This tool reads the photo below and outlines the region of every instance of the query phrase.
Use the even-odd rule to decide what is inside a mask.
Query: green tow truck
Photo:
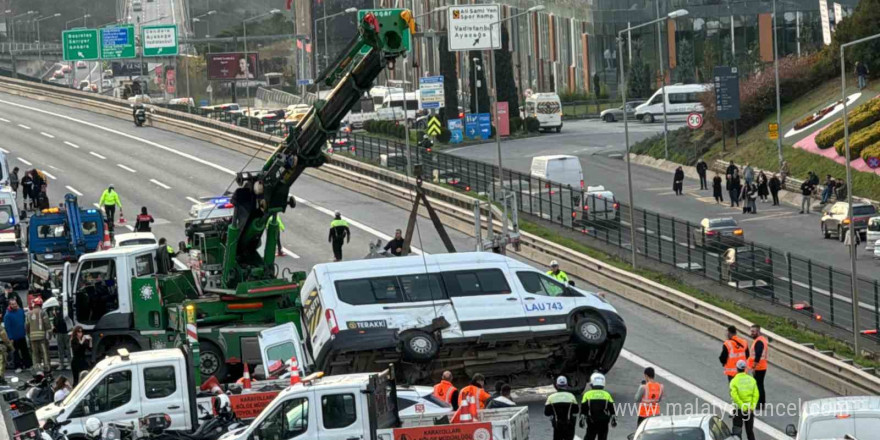
[[[276,216],[296,205],[289,192],[292,185],[307,168],[322,166],[327,160],[322,150],[328,137],[336,132],[341,121],[386,66],[393,66],[396,59],[409,50],[410,35],[415,25],[410,11],[405,9],[360,11],[358,34],[320,77],[332,89],[325,100],[317,101],[259,170],[237,173],[237,188],[229,198],[234,210],[231,216],[218,220],[187,223],[186,233],[196,259],[189,261],[191,270],[175,271],[168,250],[155,245],[124,247],[82,255],[75,269],[69,263],[64,266],[62,301],[63,311],[75,325],[81,325],[93,338],[94,355],[97,360],[124,347],[130,352],[191,344],[194,356],[193,362],[202,377],[215,376],[221,380],[244,363],[260,363],[260,352],[257,340],[260,331],[283,322],[299,323],[300,312],[299,289],[305,277],[304,271],[279,274],[275,261],[278,231]],[[196,323],[187,324],[187,313]]]

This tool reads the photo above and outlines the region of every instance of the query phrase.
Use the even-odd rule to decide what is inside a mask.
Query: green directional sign
[[[143,47],[143,56],[148,57],[173,56],[178,54],[177,25],[157,25],[155,26],[143,26],[141,39]]]
[[[135,58],[136,54],[134,32],[134,26],[117,26],[104,28],[100,29],[101,55],[101,59],[116,59]]]
[[[68,61],[95,60],[99,58],[99,34],[97,29],[76,29],[62,32],[63,50],[63,60]]]

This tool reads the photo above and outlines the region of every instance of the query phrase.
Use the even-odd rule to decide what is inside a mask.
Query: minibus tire
[[[437,355],[439,351],[439,345],[435,338],[429,333],[421,331],[411,331],[405,333],[401,336],[402,348],[405,360],[420,362],[433,360]]]
[[[608,337],[608,333],[607,326],[601,317],[591,314],[585,314],[576,318],[573,333],[578,342],[587,345],[596,346],[604,344]]]

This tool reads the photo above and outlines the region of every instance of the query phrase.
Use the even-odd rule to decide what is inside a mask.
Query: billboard
[[[210,53],[206,54],[207,71],[209,80],[227,80],[231,81],[236,80],[257,79],[257,72],[258,58],[257,53],[248,53],[246,61],[244,53],[237,52],[235,53]]]

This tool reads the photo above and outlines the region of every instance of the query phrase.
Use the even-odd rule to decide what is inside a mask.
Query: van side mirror
[[[791,437],[795,437],[797,434],[797,430],[793,424],[790,424],[786,426],[785,430],[785,434]]]

